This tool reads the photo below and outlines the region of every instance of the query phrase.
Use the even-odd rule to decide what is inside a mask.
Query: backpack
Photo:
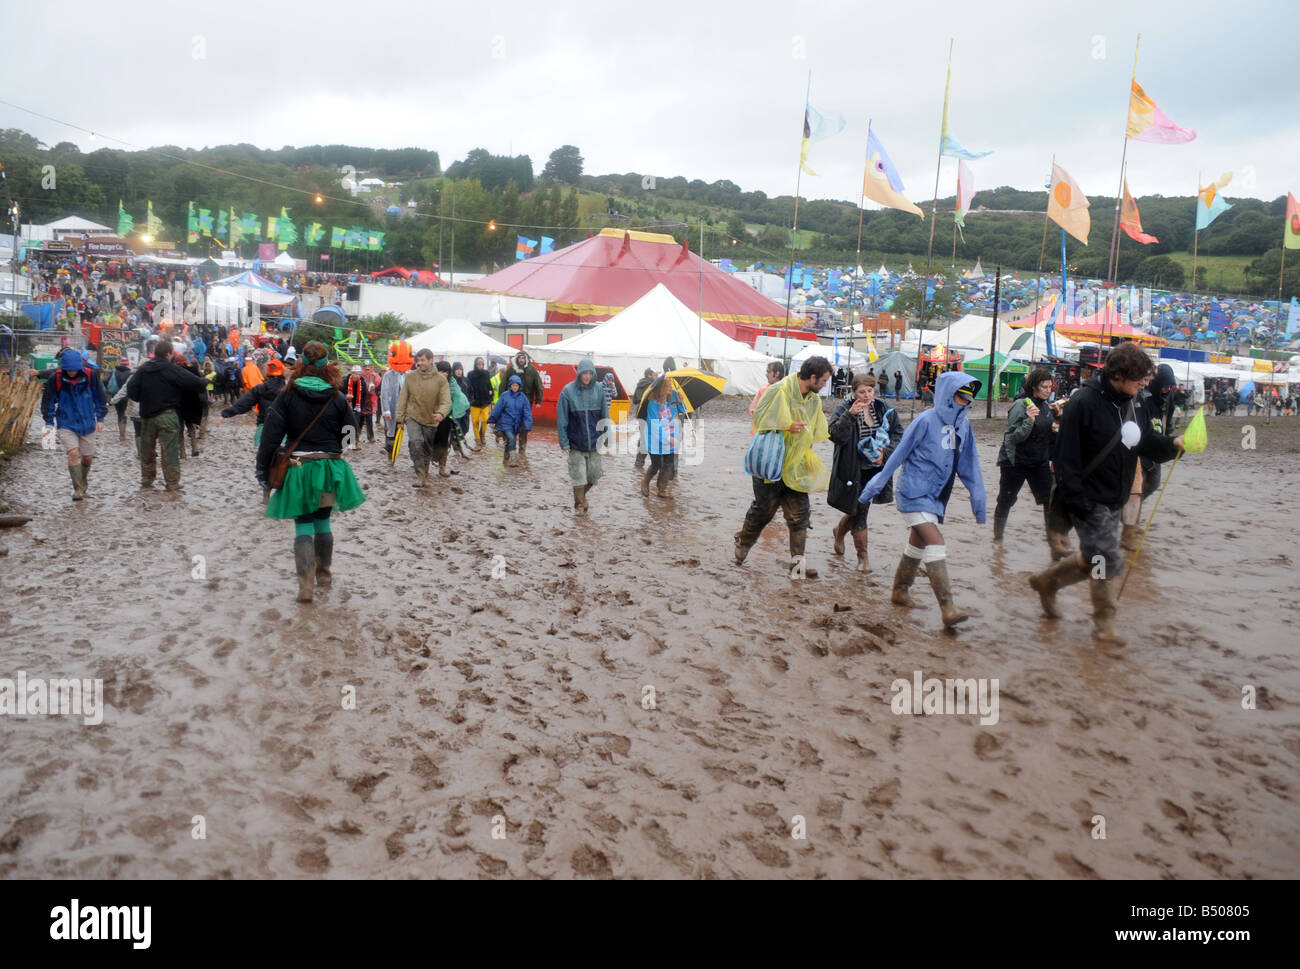
[[[115,368],[111,374],[107,386],[107,390],[109,394],[115,394],[119,388],[118,379],[118,372]]]
[[[60,368],[55,371],[54,380],[55,390],[58,394],[62,389],[62,376],[63,370]],[[87,365],[82,371],[86,376],[88,381],[94,381],[94,375],[91,368]]]

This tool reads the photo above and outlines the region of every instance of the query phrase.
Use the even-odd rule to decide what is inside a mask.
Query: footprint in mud
[[[598,878],[612,878],[613,874],[611,865],[606,855],[589,845],[584,844],[574,851],[570,859],[570,863],[573,870],[577,875]]]

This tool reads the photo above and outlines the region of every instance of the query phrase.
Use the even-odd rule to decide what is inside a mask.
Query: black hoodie
[[[335,389],[315,390],[297,384],[276,396],[266,413],[262,439],[257,453],[256,470],[258,480],[266,480],[270,462],[282,443],[288,448],[303,452],[324,452],[338,454],[342,452],[344,428],[355,428],[350,406],[344,396]],[[298,441],[310,424],[310,430]]]
[[[1117,511],[1129,497],[1139,456],[1160,462],[1172,460],[1179,451],[1172,438],[1155,431],[1151,425],[1151,412],[1138,405],[1133,398],[1118,393],[1102,373],[1086,382],[1069,400],[1062,415],[1054,459],[1056,479],[1066,508],[1078,517],[1086,516],[1090,507],[1098,504]],[[1114,438],[1128,413],[1130,403],[1134,403],[1134,419],[1142,433],[1139,442],[1132,450],[1118,441],[1097,468],[1084,479],[1083,470]]]
[[[139,403],[140,420],[151,418],[170,410],[180,411],[187,402],[186,398],[196,398],[205,392],[207,384],[205,379],[168,360],[164,360],[154,357],[141,365],[128,384],[128,398]],[[197,404],[196,400],[187,403]]]

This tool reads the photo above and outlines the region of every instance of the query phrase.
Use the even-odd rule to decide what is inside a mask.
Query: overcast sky
[[[977,187],[1042,188],[1053,153],[1092,199],[1116,193],[1136,34],[1142,32],[1138,82],[1174,122],[1198,130],[1197,141],[1178,146],[1129,143],[1128,180],[1133,194],[1191,195],[1195,184],[1234,171],[1226,196],[1270,198],[1300,189],[1300,117],[1295,80],[1295,0],[1223,3],[1168,0],[1080,3],[860,2],[607,2],[380,3],[181,0],[17,2],[4,3],[5,55],[0,61],[0,98],[139,145],[207,146],[245,141],[263,147],[325,143],[436,149],[445,167],[475,147],[531,155],[538,174],[551,150],[566,143],[580,147],[589,175],[628,171],[732,182],[773,195],[793,193],[808,71],[814,107],[842,113],[850,122],[843,134],[813,146],[803,197],[858,199],[868,118],[901,172],[908,198],[932,196],[949,37],[955,40],[949,129],[967,148],[995,153],[972,164]],[[69,139],[87,150],[113,144],[0,104],[0,127],[22,127],[50,144]],[[938,194],[954,193],[957,161],[944,159]]]

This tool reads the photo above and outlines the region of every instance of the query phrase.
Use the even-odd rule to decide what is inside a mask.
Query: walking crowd
[[[394,464],[404,441],[417,491],[430,489],[432,470],[445,479],[459,472],[448,464],[453,450],[462,462],[484,451],[490,427],[508,468],[526,461],[528,437],[544,393],[542,376],[524,351],[499,370],[477,357],[468,375],[459,362],[435,361],[433,351],[398,340],[389,345],[387,370],[353,365],[346,376],[318,342],[249,356],[233,382],[159,335],[146,362],[133,370],[123,362],[104,378],[78,351],[66,349],[46,379],[41,409],[48,431],[65,450],[75,502],[85,497],[99,433],[111,405],[117,408],[120,439],[132,420],[143,489],[153,489],[160,454],[166,491],[179,491],[185,438],[196,458],[214,396],[227,397],[219,419],[255,412],[253,464],[269,518],[292,519],[300,601],[311,601],[315,584],[330,582],[333,546],[331,516],[366,501],[343,451],[375,443],[375,416],[379,416],[385,452]],[[934,404],[906,425],[879,394],[874,374],[857,374],[827,421],[820,393],[833,377],[830,361],[813,355],[790,375],[776,362],[750,407],[752,438],[744,460],[754,496],[735,539],[734,560],[740,566],[779,509],[788,529],[791,578],[816,578],[806,559],[814,493],[822,492],[839,517],[832,531],[832,552],[841,557],[851,535],[859,572],[869,572],[867,522],[872,504],[895,504],[907,534],[894,575],[891,603],[911,608],[910,587],[923,568],[950,632],[971,615],[955,604],[942,529],[956,480],[966,487],[975,520],[985,524],[985,489],[968,412],[981,381],[959,371],[942,372],[934,382]],[[1079,580],[1090,582],[1096,642],[1122,646],[1114,625],[1117,582],[1139,530],[1142,501],[1159,486],[1161,465],[1181,453],[1182,437],[1173,437],[1178,387],[1169,366],[1156,367],[1135,344],[1112,348],[1102,369],[1066,400],[1053,401],[1052,373],[1035,369],[1009,411],[998,459],[1000,478],[991,531],[995,549],[1002,543],[1011,511],[1025,483],[1043,514],[1050,565],[1029,580],[1047,617],[1057,617],[1056,593]],[[591,360],[583,360],[556,403],[556,430],[578,513],[587,512],[590,492],[603,477],[602,452],[608,453],[611,393]],[[647,369],[633,394],[640,440],[636,462],[642,495],[672,496],[687,409],[666,360],[664,375]],[[834,445],[829,469],[813,447],[828,438]],[[1070,548],[1069,531],[1078,535],[1078,551]]]

